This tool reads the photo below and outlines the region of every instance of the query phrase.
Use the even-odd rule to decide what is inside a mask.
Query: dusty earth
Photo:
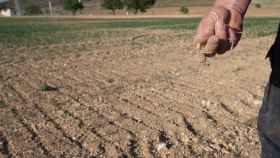
[[[121,157],[146,158],[153,157],[188,158],[205,157],[209,158],[246,157],[255,158],[259,157],[260,149],[256,127],[257,114],[260,107],[264,88],[270,71],[268,63],[264,58],[266,51],[272,42],[273,36],[254,39],[244,39],[235,50],[225,55],[208,60],[208,64],[201,64],[196,54],[190,47],[190,37],[185,37],[185,32],[162,30],[139,30],[126,37],[117,37],[113,39],[101,39],[97,42],[87,41],[75,43],[41,46],[37,46],[30,48],[13,48],[1,50],[0,65],[0,158],[10,157],[27,158],[78,158],[101,157],[110,158]],[[46,85],[53,87],[46,90]]]

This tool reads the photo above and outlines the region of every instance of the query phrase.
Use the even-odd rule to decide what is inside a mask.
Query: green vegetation
[[[155,5],[156,1],[157,0],[104,0],[102,4],[102,7],[106,9],[112,10],[113,14],[115,14],[116,10],[121,9],[125,8],[124,7],[128,10],[133,10],[136,15],[139,11],[143,13],[148,9]]]
[[[180,8],[180,12],[183,14],[188,14],[189,13],[189,9],[185,6],[183,6]]]
[[[262,7],[260,3],[256,3],[255,5],[254,3],[255,8],[261,8]]]
[[[40,90],[44,92],[51,91],[56,91],[59,89],[55,87],[53,87],[47,84],[43,84],[40,88]]]
[[[28,15],[38,15],[43,13],[41,9],[38,5],[32,4],[31,4],[26,7],[25,8],[25,14]]]
[[[78,10],[82,11],[80,10],[84,9],[83,3],[81,1],[77,0],[65,0],[64,3],[64,9],[72,12],[73,15],[75,15]]]
[[[0,108],[5,108],[7,105],[4,101],[0,100]]]
[[[64,111],[62,116],[63,118],[67,118],[71,117],[71,113],[68,111]]]
[[[112,10],[113,14],[117,13],[116,12],[116,10],[121,9],[125,8],[124,7],[124,5],[122,1],[120,0],[104,0],[102,4],[102,7],[106,9]]]
[[[147,11],[146,10],[150,8],[155,5],[156,1],[157,0],[124,0],[124,3],[128,11],[129,10],[133,10],[136,15],[139,11],[143,13]]]
[[[112,20],[108,19],[107,20],[77,19],[69,19],[29,18],[0,18],[0,48],[30,47],[41,45],[45,45],[65,43],[72,43],[82,41],[97,41],[101,38],[107,37],[107,38],[119,36],[123,37],[134,32],[133,30],[138,28],[153,29],[164,29],[179,30],[187,32],[194,32],[200,20],[199,18],[169,18],[147,19],[116,19]],[[270,17],[272,18],[249,18],[245,20],[243,38],[252,38],[265,36],[274,34],[277,30],[277,28],[280,18]]]
[[[251,38],[262,37],[274,34],[276,34],[278,25],[280,20],[280,18],[276,18],[272,17],[273,18],[264,17],[261,17],[257,18],[248,18],[244,23],[244,29],[243,38]]]

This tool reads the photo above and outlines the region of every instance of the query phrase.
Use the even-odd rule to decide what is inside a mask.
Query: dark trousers
[[[271,62],[272,71],[270,81],[267,86],[265,92],[262,107],[259,114],[258,123],[258,129],[261,143],[262,147],[262,153],[261,158],[280,158],[280,26],[279,24],[278,34],[274,44],[269,51],[267,56]]]
[[[269,82],[266,88],[262,107],[259,113],[258,124],[258,129],[261,143],[262,147],[262,158],[280,158],[280,88],[277,87],[270,83]]]
[[[270,49],[266,57],[270,59],[272,71],[270,79],[270,83],[271,83],[276,86],[280,88],[280,23],[279,26],[278,31],[276,39],[274,43]]]

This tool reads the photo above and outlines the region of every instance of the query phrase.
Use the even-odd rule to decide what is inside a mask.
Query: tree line
[[[116,12],[116,10],[120,10],[125,9],[128,11],[131,10],[136,14],[139,12],[146,12],[146,10],[150,8],[154,5],[155,5],[156,1],[157,0],[104,0],[102,4],[102,6],[103,8],[111,10],[114,15]]]
[[[154,6],[156,2],[156,0],[103,0],[101,4],[101,6],[105,9],[111,10],[113,14],[116,14],[117,9],[118,10],[122,10],[131,11],[135,14],[136,14],[140,12],[144,13],[145,12],[150,8]],[[61,1],[63,5],[63,9],[69,11],[74,15],[79,11],[83,10],[84,6],[83,1],[91,1],[89,0],[58,0]],[[24,13],[25,15],[29,15],[42,14],[42,6],[38,5],[35,4],[37,3],[33,3],[32,4],[33,0],[15,0],[15,2],[19,2],[28,1],[27,5],[21,6],[19,6],[23,3],[16,3],[20,8],[24,9]],[[51,15],[52,13],[52,1],[55,1],[53,0],[46,0],[48,3],[48,9],[50,13]]]
[[[31,15],[48,14],[52,15],[54,11],[52,6],[58,6],[58,8],[62,8],[61,7],[65,10],[70,12],[74,15],[79,11],[81,12],[84,8],[84,2],[89,1],[96,1],[94,0],[9,0],[9,2],[14,2],[14,8],[17,15]],[[111,10],[113,14],[116,14],[117,10],[121,10],[130,11],[136,14],[140,12],[143,13],[154,6],[156,4],[156,0],[102,0],[100,6],[105,9]],[[184,14],[188,14],[189,10],[187,6],[181,6],[180,10],[177,10]]]
[[[119,10],[126,9],[127,11],[131,10],[136,14],[139,12],[146,12],[146,10],[152,7],[156,2],[156,0],[103,0],[102,4],[101,6],[106,9],[111,10],[113,14],[116,14],[116,11]],[[79,10],[81,10],[84,8],[83,4],[81,0],[65,0],[64,3],[64,9],[67,10],[72,11],[73,15],[74,14]]]

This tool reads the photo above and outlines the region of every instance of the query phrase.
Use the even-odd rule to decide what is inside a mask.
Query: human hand
[[[193,45],[198,49],[204,49],[204,51],[200,51],[206,56],[213,56],[217,54],[221,54],[236,47],[241,37],[242,33],[242,29],[243,15],[239,12],[237,10],[221,6],[214,6],[208,14],[203,18],[198,27],[197,32],[194,38]]]

